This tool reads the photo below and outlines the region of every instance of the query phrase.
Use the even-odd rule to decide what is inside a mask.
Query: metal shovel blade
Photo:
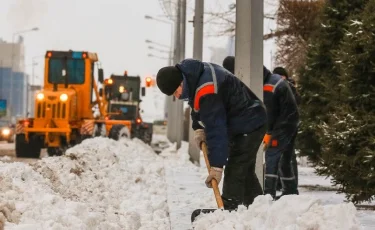
[[[197,209],[193,211],[191,215],[191,222],[194,222],[197,216],[198,216],[202,213],[211,213],[219,209]]]

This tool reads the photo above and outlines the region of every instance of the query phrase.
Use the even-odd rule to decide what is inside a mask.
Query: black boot
[[[277,178],[275,177],[270,177],[266,176],[265,178],[264,189],[264,194],[270,194],[274,199],[276,196],[276,190]]]
[[[281,198],[282,196],[287,195],[299,195],[299,192],[297,188],[295,179],[293,180],[281,180],[283,186],[282,193],[281,195],[276,197],[275,200],[277,200]]]

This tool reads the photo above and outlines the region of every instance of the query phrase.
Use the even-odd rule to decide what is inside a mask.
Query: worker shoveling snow
[[[13,230],[54,229],[158,229],[162,230],[179,229],[173,221],[170,227],[170,217],[168,210],[181,212],[178,221],[188,223],[187,229],[191,229],[190,214],[195,208],[210,208],[214,198],[211,191],[204,186],[204,180],[208,170],[198,170],[187,158],[187,143],[176,153],[156,155],[151,148],[139,140],[128,140],[116,141],[99,137],[87,140],[68,150],[66,156],[45,158],[30,165],[23,163],[0,163],[0,224],[5,224],[5,229]],[[195,229],[295,229],[359,229],[354,206],[350,203],[331,206],[320,204],[318,200],[303,195],[282,197],[278,202],[271,202],[270,196],[259,196],[249,209],[242,208],[237,212],[218,211],[214,213],[200,216],[194,224]],[[184,188],[192,188],[191,195],[183,199],[175,199],[167,204],[167,196],[172,199],[190,190]],[[185,172],[190,175],[193,171],[197,173],[194,185],[187,181]],[[168,178],[164,178],[167,165],[170,171]],[[209,207],[201,207],[197,204],[207,204]],[[183,174],[175,174],[175,169]],[[169,159],[164,161],[163,156]]]
[[[45,158],[30,166],[23,163],[0,163],[0,206],[0,221],[5,222],[5,229],[147,229],[169,229],[168,209],[166,201],[166,186],[164,178],[163,160],[154,153],[150,147],[137,140],[114,141],[107,138],[94,138],[86,141],[68,150],[66,156]]]
[[[361,229],[358,219],[357,211],[352,203],[344,203],[333,205],[327,205],[315,196],[308,196],[304,195],[294,196],[285,196],[275,202],[269,195],[265,196],[258,196],[252,205],[247,209],[242,205],[237,212],[231,212],[218,210],[213,213],[199,215],[193,225],[195,230],[211,229],[214,230],[229,230],[233,229],[244,230],[289,230],[293,229],[304,230],[352,230]],[[172,213],[170,214],[172,226],[174,230],[185,229],[191,229],[190,216],[193,211],[198,208],[215,208],[215,200],[213,191],[205,186],[204,181],[207,175],[207,171],[202,153],[200,158],[201,165],[199,170],[190,162],[187,154],[188,150],[188,144],[184,142],[176,154],[174,145],[164,150],[162,154],[167,157],[169,162],[175,161],[174,165],[171,163],[165,164],[168,177],[168,197],[172,197],[175,202],[169,202],[169,210],[173,210],[178,214]],[[185,197],[181,197],[183,193]]]

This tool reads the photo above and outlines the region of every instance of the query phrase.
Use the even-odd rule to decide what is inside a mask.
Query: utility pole
[[[168,113],[167,122],[167,136],[170,142],[177,142],[177,149],[182,144],[178,142],[177,138],[179,125],[177,118],[178,120],[178,110],[177,112],[178,100],[173,96],[171,96],[167,98],[167,103],[168,107],[167,109]],[[181,0],[178,0],[177,8],[175,9],[176,11],[175,27],[174,32],[174,42],[173,65],[177,64],[180,60],[181,55],[180,53],[181,43],[180,45],[181,35],[180,29],[181,27]]]
[[[202,60],[203,52],[203,26],[204,4],[204,0],[195,0],[195,13],[193,21],[194,31],[193,53],[193,58],[198,60]],[[195,144],[194,137],[194,131],[192,128],[192,120],[190,116],[189,129],[189,153],[190,157],[193,162],[197,162],[199,164],[200,155],[200,151]]]
[[[235,54],[236,58],[235,67],[235,75],[239,78],[263,101],[263,10],[263,0],[236,0],[236,29]],[[263,159],[263,151],[259,147],[256,163],[256,174],[263,189],[264,186]]]
[[[180,26],[179,33],[180,31],[179,50],[179,57],[178,62],[179,62],[185,58],[185,52],[186,30],[186,0],[179,0],[178,4],[179,8],[180,16]],[[181,146],[182,139],[184,126],[183,127],[184,115],[183,109],[184,105],[184,101],[176,99],[176,140],[177,144],[176,147],[178,150]]]
[[[187,4],[186,0],[180,0],[181,8],[180,6],[181,14],[181,18],[180,39],[180,61],[184,59],[185,58],[186,36],[186,4]]]

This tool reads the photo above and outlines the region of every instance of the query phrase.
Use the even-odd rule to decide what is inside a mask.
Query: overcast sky
[[[169,45],[171,36],[170,25],[159,22],[145,19],[145,15],[163,18],[164,12],[158,0],[33,0],[0,0],[0,37],[10,42],[14,32],[39,26],[40,31],[24,34],[25,46],[25,56],[26,72],[31,73],[31,58],[44,55],[46,50],[50,49],[59,50],[85,50],[98,53],[101,62],[106,76],[112,73],[122,74],[126,70],[131,74],[143,76],[156,74],[159,68],[167,64],[167,60],[148,57],[150,52],[156,55],[165,56],[165,54],[149,50],[145,40],[147,39],[164,44]],[[204,37],[204,60],[209,62],[210,54],[208,48],[214,46],[226,46],[227,37]],[[229,4],[235,0],[206,0],[205,9],[207,11],[227,9]],[[188,23],[186,36],[186,57],[192,57],[193,33],[192,23]],[[265,43],[264,57],[265,65],[270,65],[270,51],[274,49],[272,41]],[[35,67],[35,73],[39,78],[35,81],[41,83],[44,65],[42,58],[35,58],[39,65]],[[194,0],[188,0],[187,20],[192,20]],[[265,20],[265,31],[274,28],[274,23]],[[208,33],[211,26],[205,26],[205,33]],[[265,10],[271,10],[267,4]]]

